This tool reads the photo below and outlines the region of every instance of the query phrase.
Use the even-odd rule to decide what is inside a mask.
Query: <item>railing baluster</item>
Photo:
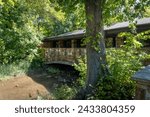
[[[87,53],[86,52],[85,48],[45,48],[45,62],[52,62],[56,61],[55,62],[59,61],[64,62],[62,61],[67,62],[73,62],[71,63],[75,62],[75,61],[79,56],[83,56]]]

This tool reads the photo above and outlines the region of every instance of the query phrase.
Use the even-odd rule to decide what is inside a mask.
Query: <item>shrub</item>
[[[57,68],[53,67],[49,67],[47,70],[49,74],[54,75],[59,75],[61,72],[62,71]]]
[[[141,49],[142,45],[140,42],[140,39],[144,39],[145,40],[149,38],[149,35],[146,33],[141,33],[136,35],[133,34],[128,32],[126,32],[119,34],[120,37],[124,37],[126,38],[125,45],[118,49],[114,48],[116,49],[110,48],[112,49],[107,49],[107,59],[108,65],[110,72],[110,74],[105,78],[104,79],[100,78],[99,79],[96,86],[93,90],[92,94],[89,96],[87,96],[89,100],[90,99],[133,99],[135,92],[135,82],[131,80],[132,75],[138,70],[142,67],[142,61],[148,57],[149,56],[145,53],[141,51],[138,51]],[[80,77],[79,81],[81,82],[85,82],[85,80],[84,80],[86,76],[85,74],[86,68],[85,64],[83,64],[84,62],[80,60],[78,65],[75,66],[75,67],[80,73]],[[146,38],[145,35],[145,34],[146,34]]]
[[[31,62],[27,61],[22,61],[18,62],[10,64],[4,64],[2,65],[1,63],[0,68],[0,79],[4,79],[8,76],[14,76],[15,75],[27,73],[30,66]]]
[[[55,92],[54,93],[55,98],[60,100],[64,99],[62,100],[68,100],[73,98],[76,94],[76,89],[73,87],[69,87],[69,86],[65,84],[66,85],[61,85],[60,87],[56,88]]]
[[[107,58],[108,66],[110,71],[110,75],[109,75],[104,79],[99,78],[99,80],[97,84],[92,93],[92,95],[88,96],[88,99],[133,99],[135,92],[135,82],[131,80],[132,75],[143,66],[142,65],[141,61],[146,57],[146,54],[142,52],[137,51],[133,49],[134,50],[127,51],[127,48],[122,48],[116,49],[110,48],[112,49],[107,49]],[[76,83],[80,85],[78,86],[84,86],[85,82],[86,74],[86,64],[85,59],[79,59],[79,64],[75,64],[75,69],[79,71],[80,73],[80,78],[76,81],[79,81]]]
[[[25,74],[29,72],[34,70],[41,69],[43,64],[43,62],[40,52],[38,52],[36,56],[35,56],[33,60],[29,61],[30,60],[19,60],[12,63],[6,64],[0,64],[0,79],[6,79],[7,76],[13,76],[23,74]],[[39,51],[41,51],[40,49]]]
[[[43,65],[44,61],[44,49],[43,48],[39,48],[38,47],[37,52],[34,56],[34,58],[30,61],[32,61],[31,64],[30,69],[42,68],[44,64]]]
[[[79,71],[79,77],[76,81],[75,84],[79,87],[83,87],[85,85],[86,75],[87,68],[86,63],[86,58],[79,58],[78,60],[78,64],[74,64],[73,67],[74,65],[75,70]]]
[[[42,34],[38,32],[37,32],[35,24],[33,20],[33,16],[31,15],[30,10],[25,1],[26,0],[5,0],[2,5],[0,5],[0,29],[0,64],[10,64],[19,60],[24,60],[24,59],[28,60],[32,60],[37,52],[38,47],[41,43],[40,39],[42,38]]]
[[[107,56],[108,64],[110,72],[110,76],[109,74],[105,79],[99,79],[99,82],[98,82],[93,94],[93,97],[91,98],[98,99],[132,99],[134,98],[135,90],[135,82],[132,80],[131,79],[132,75],[142,66],[141,61],[143,59],[143,55],[144,53],[139,54],[135,51],[127,51],[123,49],[108,49],[107,52]],[[96,92],[98,93],[95,93]]]

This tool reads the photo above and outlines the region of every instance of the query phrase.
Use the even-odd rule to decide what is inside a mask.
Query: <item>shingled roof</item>
[[[117,23],[108,27],[105,27],[105,30],[110,30],[123,28],[127,28],[129,25],[129,21],[125,22]],[[150,24],[150,18],[145,18],[137,20],[137,26],[148,24]]]
[[[121,32],[125,31],[129,31],[129,21],[125,22],[123,22],[114,24],[108,27],[104,27],[105,35],[107,37],[111,36],[116,35]],[[85,36],[84,33],[85,35],[85,30],[75,30],[75,31],[62,34],[58,35],[59,36],[46,37],[45,36],[44,41],[55,40],[71,39],[79,39],[84,37]],[[148,30],[150,29],[150,17],[148,18],[138,19],[137,22],[137,31],[139,32],[143,31]]]

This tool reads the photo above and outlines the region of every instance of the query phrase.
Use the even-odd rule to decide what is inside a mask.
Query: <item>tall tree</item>
[[[103,10],[102,5],[103,7],[104,1],[102,0],[87,0],[85,1],[86,17],[86,36],[87,36],[89,40],[86,47],[87,53],[87,81],[86,85],[88,89],[89,92],[91,88],[90,86],[94,86],[96,84],[98,77],[105,77],[107,73],[106,66],[106,58],[104,40],[104,34],[103,19],[102,14]]]
[[[86,91],[91,92],[92,87],[95,85],[99,76],[104,78],[105,77],[107,73],[106,66],[106,57],[105,53],[104,36],[103,20],[102,17],[104,0],[77,0],[73,1],[67,0],[68,1],[55,0],[57,1],[50,0],[55,3],[57,2],[62,7],[64,11],[69,12],[72,10],[76,9],[79,3],[82,4],[84,4],[85,8],[86,20],[86,36],[87,38],[83,41],[86,43],[87,57],[87,74],[86,87]]]

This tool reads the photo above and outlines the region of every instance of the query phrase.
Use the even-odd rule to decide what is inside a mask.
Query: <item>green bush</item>
[[[110,72],[110,75],[106,76],[108,77],[104,79],[99,79],[99,81],[93,93],[93,97],[92,95],[91,98],[96,99],[133,99],[135,94],[135,83],[131,78],[135,72],[141,68],[142,67],[141,60],[143,59],[143,55],[144,53],[139,54],[135,51],[127,51],[123,49],[119,48],[121,49],[108,49],[107,52],[107,56],[108,64]]]
[[[32,60],[31,64],[30,69],[42,68],[44,64],[44,49],[42,48],[38,48],[37,51],[37,53],[35,54],[33,59]]]
[[[37,68],[41,69],[43,64],[43,60],[42,62],[41,58],[37,57],[40,55],[37,55],[32,61],[26,60],[17,61],[10,64],[11,63],[7,64],[0,64],[0,79],[6,79],[6,77],[11,76],[15,76],[17,75],[29,73],[31,71],[39,69]]]
[[[88,96],[88,99],[133,99],[135,92],[135,83],[131,78],[134,73],[142,67],[142,63],[141,62],[146,56],[146,54],[142,52],[140,54],[140,52],[133,49],[134,50],[127,51],[127,49],[126,48],[122,48],[116,49],[110,48],[112,49],[107,49],[107,60],[110,73],[105,79],[100,79],[99,77],[99,80],[97,84],[92,93],[92,95]],[[86,63],[84,59],[79,59],[79,64],[75,64],[75,69],[79,71],[80,73],[80,77],[77,81],[76,86],[77,84],[80,86],[84,86],[85,82],[86,74]]]
[[[113,49],[114,48],[107,49],[107,60],[108,66],[110,73],[105,79],[99,78],[97,83],[96,87],[93,88],[93,93],[92,91],[90,96],[89,94],[87,97],[89,99],[133,99],[135,94],[135,83],[131,78],[135,72],[139,70],[142,66],[142,61],[148,57],[148,55],[140,50],[142,46],[142,45],[139,40],[143,38],[144,40],[148,39],[148,35],[147,37],[144,37],[144,35],[142,35],[146,33],[142,33],[135,35],[131,33],[127,32],[128,33],[124,32],[126,33],[122,33],[118,36],[123,37],[125,37],[126,38],[125,45],[118,49],[117,48]],[[84,84],[86,76],[86,64],[83,63],[86,63],[82,60],[80,60],[78,65],[74,66],[76,67],[74,68],[80,72],[80,76],[79,81],[83,83],[81,84]]]
[[[78,60],[78,64],[74,64],[73,67],[74,65],[75,70],[79,71],[79,78],[76,80],[75,85],[77,85],[79,87],[83,87],[85,85],[86,75],[87,68],[86,63],[86,58],[79,58]]]
[[[40,46],[41,42],[40,39],[42,38],[42,34],[36,30],[37,28],[33,20],[34,15],[31,15],[30,10],[25,0],[5,0],[2,2],[4,3],[0,5],[0,64],[10,64],[19,60],[32,60],[37,52],[38,46]]]
[[[68,100],[73,98],[74,96],[75,98],[76,93],[76,89],[73,87],[69,87],[69,86],[65,84],[66,85],[62,85],[59,87],[57,87],[54,93],[55,99],[62,100]]]
[[[60,69],[53,67],[49,67],[47,70],[49,74],[54,75],[59,75],[62,71]]]
[[[4,65],[0,64],[0,79],[4,79],[8,76],[14,76],[15,75],[27,73],[29,69],[31,62],[27,61],[22,61],[18,62],[10,64],[2,64]]]

